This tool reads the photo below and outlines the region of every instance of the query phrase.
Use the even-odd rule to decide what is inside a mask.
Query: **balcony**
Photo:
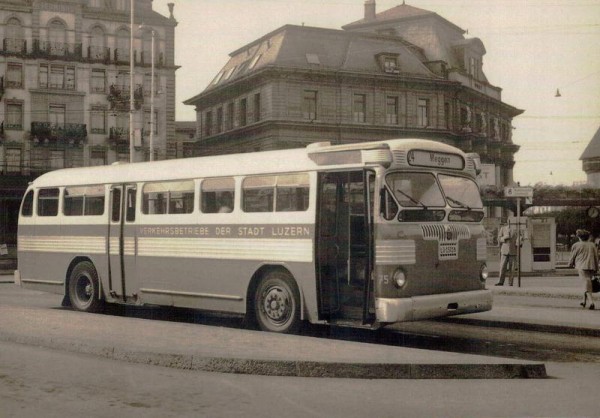
[[[69,59],[82,59],[82,43],[73,44],[57,42],[43,41],[36,39],[33,44],[33,54],[40,57],[63,57]]]
[[[101,46],[92,46],[87,47],[87,57],[89,61],[96,62],[100,62],[108,64],[110,60],[110,48]]]
[[[22,55],[27,54],[27,41],[24,39],[5,38],[3,41],[2,52],[7,55]]]
[[[110,104],[110,110],[123,111],[129,111],[130,103],[130,87],[127,85],[122,85],[112,84],[109,89],[109,93],[107,99]],[[140,110],[144,102],[144,94],[142,85],[137,85],[134,90],[134,106],[136,110]]]
[[[62,123],[40,122],[31,122],[31,135],[35,144],[48,144],[49,142],[58,143],[67,143],[72,144],[82,142],[87,139],[87,129],[85,124]]]

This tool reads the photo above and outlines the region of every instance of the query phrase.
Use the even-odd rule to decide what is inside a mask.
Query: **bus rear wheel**
[[[100,298],[99,282],[97,272],[95,268],[91,262],[85,261],[77,264],[70,275],[69,284],[69,297],[72,305],[75,310],[86,312],[97,312],[101,310],[103,306],[103,302]]]
[[[281,271],[272,271],[262,278],[256,290],[254,301],[254,309],[259,328],[264,331],[284,333],[294,333],[299,329],[300,323],[300,299],[298,290],[293,278],[289,273]]]

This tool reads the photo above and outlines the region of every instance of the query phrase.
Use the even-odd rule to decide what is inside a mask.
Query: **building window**
[[[60,126],[64,126],[65,122],[65,115],[66,111],[64,105],[49,105],[49,123]]]
[[[395,57],[384,57],[384,71],[387,73],[391,73],[398,72],[398,65],[397,58]]]
[[[7,148],[6,151],[6,173],[20,173],[21,169],[21,154],[22,152],[20,148]]]
[[[208,111],[206,112],[205,121],[205,135],[208,136],[212,135],[212,111]]]
[[[23,28],[19,19],[15,18],[10,18],[6,24],[4,46],[6,52],[21,53],[26,53],[26,45],[23,33]]]
[[[354,94],[353,99],[353,122],[360,123],[365,123],[366,119],[366,95],[362,94]]]
[[[104,108],[100,107],[93,107],[91,111],[91,122],[90,120],[91,128],[91,134],[106,134],[106,112]]]
[[[224,108],[220,107],[217,109],[216,116],[216,133],[221,133],[223,130],[223,109]]]
[[[305,90],[303,98],[303,118],[307,120],[317,120],[317,91],[309,90]]]
[[[444,104],[444,115],[445,119],[446,129],[451,129],[451,110],[450,103],[446,102]]]
[[[91,150],[90,153],[90,166],[99,166],[106,165],[106,151],[104,150]]]
[[[23,130],[23,105],[20,103],[8,103],[6,106],[6,114],[5,129],[16,130]]]
[[[254,122],[257,122],[261,120],[261,98],[260,93],[258,93],[254,95]]]
[[[425,99],[418,99],[417,108],[417,123],[419,127],[425,127],[429,126],[429,100]]]
[[[22,64],[14,63],[8,63],[6,73],[6,87],[15,88],[23,88],[23,69]]]
[[[58,56],[62,56],[66,55],[68,51],[68,47],[66,43],[66,29],[63,23],[58,20],[54,20],[49,24],[48,31],[48,37],[49,45],[48,52],[52,55]]]
[[[91,30],[90,39],[90,45],[88,55],[89,58],[95,60],[104,60],[108,58],[107,51],[105,47],[105,35],[103,29],[99,27],[95,27]]]
[[[145,132],[149,133],[153,130],[154,135],[158,134],[158,113],[156,110],[154,113],[154,119],[155,120],[151,121],[151,113],[149,110],[145,110],[144,113],[145,126],[146,126]]]
[[[130,9],[130,0],[117,0],[115,1],[116,5],[116,9],[120,11],[129,11]]]
[[[116,60],[120,62],[129,62],[130,52],[130,38],[129,31],[124,29],[120,29],[117,33],[117,41]]]
[[[398,96],[387,96],[386,101],[386,124],[397,125],[398,123]]]
[[[89,2],[88,6],[94,8],[104,8],[105,2],[105,0],[89,0]]]
[[[92,69],[91,76],[91,93],[106,93],[106,75],[104,69]]]
[[[51,170],[65,168],[65,155],[64,150],[51,150],[50,153],[50,160],[49,164]]]
[[[244,98],[240,100],[240,126],[245,126],[247,123],[247,100],[248,99]]]
[[[229,130],[233,129],[234,125],[234,113],[235,111],[234,102],[230,102],[227,106],[226,125],[226,129]]]
[[[75,67],[68,67],[53,65],[42,64],[39,68],[39,87],[42,88],[61,89],[70,90],[75,90],[76,85],[75,80]]]

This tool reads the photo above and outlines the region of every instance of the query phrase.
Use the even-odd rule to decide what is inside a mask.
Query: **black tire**
[[[260,281],[254,295],[254,310],[257,323],[260,329],[264,331],[283,333],[294,333],[298,331],[301,322],[300,317],[300,295],[293,277],[289,273],[282,271],[273,271],[266,274]]]
[[[76,310],[86,312],[97,312],[103,309],[104,304],[100,297],[99,282],[97,272],[93,264],[88,261],[84,261],[77,264],[71,273],[69,281],[69,296],[72,307]]]

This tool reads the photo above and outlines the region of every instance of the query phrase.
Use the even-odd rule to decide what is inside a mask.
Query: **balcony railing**
[[[99,62],[104,62],[106,63],[110,61],[110,48],[101,46],[92,46],[94,45],[88,47],[88,51],[87,58],[92,61]]]
[[[80,43],[73,44],[58,42],[43,41],[36,39],[33,44],[33,50],[35,55],[46,57],[61,57],[78,59],[82,58],[82,44]]]
[[[87,129],[85,124],[62,123],[40,122],[31,122],[31,134],[34,141],[43,142],[50,141],[57,142],[84,141],[87,137]]]
[[[25,39],[5,38],[3,41],[3,52],[6,54],[27,54],[27,42]]]
[[[130,87],[127,85],[122,85],[112,84],[109,89],[109,93],[107,98],[110,104],[110,109],[113,110],[125,111],[129,110],[130,104],[129,100],[130,98]],[[134,106],[136,110],[141,109],[144,101],[143,85],[136,85],[134,92]]]
[[[109,130],[109,139],[111,146],[116,147],[125,147],[129,145],[130,137],[130,131],[128,128],[118,127],[111,127]],[[133,136],[134,144],[135,148],[139,148],[143,146],[144,138],[148,135],[144,130],[136,129]]]
[[[124,142],[128,142],[129,140],[129,132],[130,132],[128,128],[112,127],[111,127],[109,131],[109,140],[116,143]]]

